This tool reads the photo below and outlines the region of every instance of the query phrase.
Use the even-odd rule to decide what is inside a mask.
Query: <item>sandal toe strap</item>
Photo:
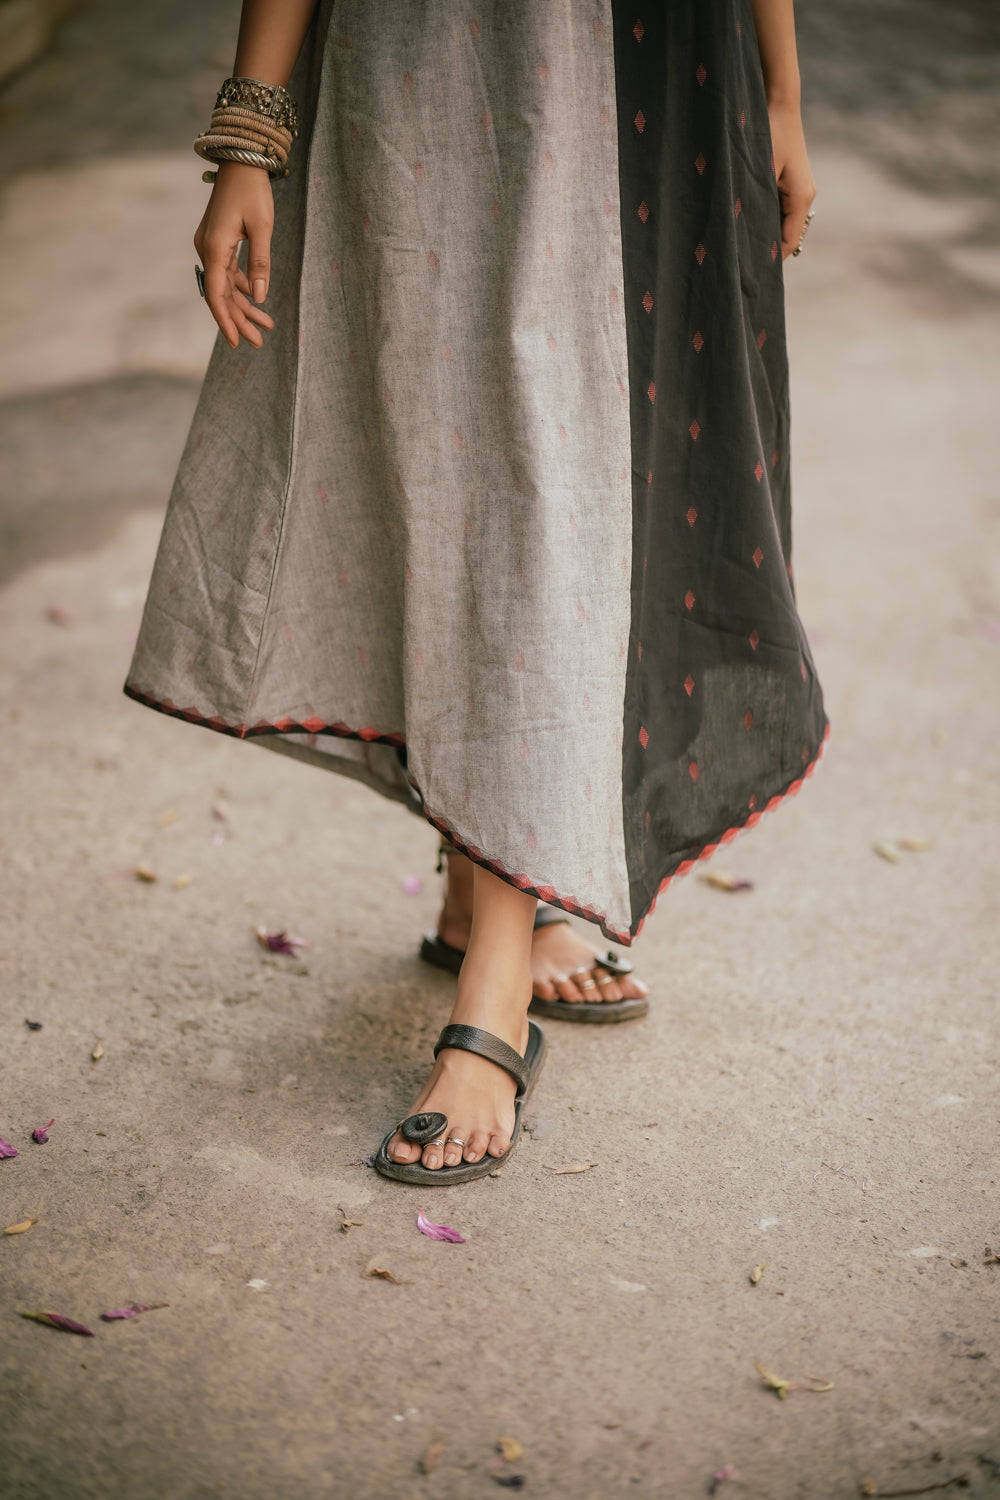
[[[618,955],[615,950],[609,949],[606,954],[595,955],[594,966],[600,967],[613,974],[620,975],[627,975],[633,971],[632,964]]]
[[[399,1125],[400,1132],[408,1142],[423,1146],[445,1135],[448,1127],[447,1117],[441,1112],[423,1112],[408,1117]]]
[[[530,1072],[523,1057],[513,1048],[493,1034],[480,1028],[461,1024],[450,1024],[443,1029],[434,1050],[435,1058],[444,1048],[453,1048],[470,1052],[483,1057],[505,1070],[516,1083],[519,1097],[524,1093],[530,1078]]]

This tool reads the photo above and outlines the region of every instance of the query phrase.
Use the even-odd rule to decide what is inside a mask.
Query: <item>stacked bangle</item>
[[[221,86],[212,115],[210,127],[195,140],[193,149],[203,158],[213,161],[236,161],[266,170],[272,176],[287,175],[286,162],[293,139],[297,133],[297,118],[295,102],[283,87],[269,85],[255,79],[230,78]]]

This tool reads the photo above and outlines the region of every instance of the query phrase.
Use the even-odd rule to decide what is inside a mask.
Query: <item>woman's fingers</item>
[[[249,239],[247,261],[247,278],[250,284],[253,300],[260,305],[266,298],[269,284],[270,270],[270,257],[271,221],[258,221],[248,225]]]
[[[235,349],[241,336],[258,349],[263,342],[259,329],[272,329],[274,321],[257,306],[267,295],[270,273],[270,244],[273,219],[273,203],[269,178],[263,170],[234,163],[220,164],[209,203],[195,236],[195,245],[204,267],[205,299],[225,339]],[[238,253],[242,242],[247,244],[246,272],[239,266]]]

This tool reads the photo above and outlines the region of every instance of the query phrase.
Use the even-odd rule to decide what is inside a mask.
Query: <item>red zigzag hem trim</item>
[[[420,799],[423,816],[450,843],[472,861],[521,890],[550,905],[597,924],[606,938],[630,947],[671,882],[684,876],[699,863],[711,858],[722,844],[729,844],[745,829],[755,826],[765,813],[775,810],[788,798],[796,795],[819,764],[832,728],[827,722],[816,756],[784,790],[772,796],[764,807],[750,811],[741,823],[729,828],[685,857],[661,882],[646,911],[638,919],[633,929],[621,930],[610,924],[605,913],[572,897],[560,895],[553,887],[536,882],[531,876],[513,872],[475,846],[465,843],[444,820],[430,813],[414,780],[409,780]],[[159,700],[126,682],[124,692],[128,697],[159,712],[238,738],[290,733],[323,734],[406,748],[402,734],[381,732],[371,726],[355,730],[342,723],[328,723],[314,717],[301,723],[289,718],[233,726],[218,716],[207,717],[194,708],[180,708],[170,700]]]

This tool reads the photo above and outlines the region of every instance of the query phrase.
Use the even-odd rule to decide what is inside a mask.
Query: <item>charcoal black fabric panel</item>
[[[624,712],[623,807],[634,933],[665,880],[731,830],[743,826],[802,777],[818,756],[827,728],[820,690],[796,608],[791,573],[788,374],[785,342],[779,203],[756,36],[748,0],[677,0],[656,4],[613,4],[626,326],[628,335],[633,485],[632,625]]]

